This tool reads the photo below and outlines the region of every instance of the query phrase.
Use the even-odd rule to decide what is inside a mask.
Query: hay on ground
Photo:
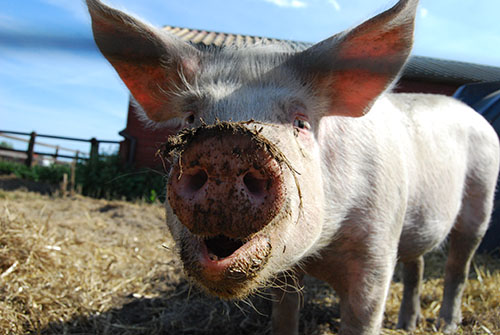
[[[185,279],[180,265],[172,250],[173,243],[165,227],[163,206],[115,201],[97,200],[78,196],[70,198],[58,198],[20,191],[8,192],[0,190],[0,334],[243,334],[270,334],[270,304],[267,297],[256,297],[237,303],[223,301],[205,296]],[[475,257],[470,280],[463,298],[464,319],[458,334],[500,334],[500,260],[485,256]],[[303,334],[336,334],[340,326],[338,299],[328,285],[307,277],[300,327]],[[434,323],[439,311],[442,288],[443,251],[427,256],[426,279],[422,297],[424,321],[413,334],[427,334],[434,331]],[[386,309],[383,334],[406,334],[395,329],[402,287],[397,281],[392,285]]]

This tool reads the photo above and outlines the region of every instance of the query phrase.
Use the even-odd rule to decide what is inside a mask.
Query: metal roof
[[[403,74],[405,77],[424,80],[429,80],[441,82],[449,82],[461,84],[476,82],[500,81],[500,68],[496,67],[471,63],[447,60],[418,56],[412,56],[407,64]]]
[[[297,49],[305,49],[311,46],[311,43],[291,41],[257,36],[236,34],[216,32],[168,26],[162,28],[183,40],[197,45],[214,46],[222,47],[232,45],[232,46],[241,47],[248,45],[260,43],[261,44],[286,43],[293,46]]]
[[[500,81],[500,68],[496,67],[464,62],[455,61],[419,56],[412,56],[405,67],[403,74],[404,78],[417,80],[448,83],[459,84],[474,82]],[[220,47],[232,45],[239,47],[246,45],[259,43],[266,44],[270,44],[279,42],[291,45],[297,50],[302,50],[314,45],[310,43],[276,39],[256,36],[226,33],[192,29],[169,26],[165,26],[164,30],[169,32],[183,40],[201,46],[215,46]]]

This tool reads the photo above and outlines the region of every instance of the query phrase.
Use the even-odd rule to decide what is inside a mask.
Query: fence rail
[[[32,167],[34,155],[46,156],[50,156],[56,159],[60,157],[72,159],[76,161],[80,159],[93,161],[98,158],[99,147],[100,143],[113,144],[119,144],[121,141],[105,140],[99,140],[95,138],[87,139],[42,134],[38,134],[35,132],[28,133],[22,132],[0,130],[0,136],[3,137],[28,143],[27,150],[22,150],[7,148],[1,148],[1,150],[14,152],[25,153],[26,155],[25,164]],[[49,144],[36,141],[37,138],[44,138],[64,140],[69,141],[86,142],[90,143],[90,154],[88,155],[82,156],[82,151],[66,148],[56,145]],[[41,152],[35,151],[35,145],[47,147],[55,149],[54,153]],[[67,155],[59,153],[60,150],[74,153],[74,155]],[[29,136],[29,139],[20,138],[14,135]]]

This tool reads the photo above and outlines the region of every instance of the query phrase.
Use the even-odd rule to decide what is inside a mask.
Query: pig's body
[[[488,225],[499,166],[498,138],[487,122],[470,108],[450,98],[432,95],[386,94],[401,70],[411,50],[417,0],[401,0],[392,8],[352,30],[336,35],[305,50],[298,51],[282,45],[236,49],[198,49],[95,0],[88,0],[96,43],[120,75],[148,119],[177,133],[166,141],[166,154],[173,159],[167,185],[167,221],[187,274],[210,293],[226,299],[242,298],[269,284],[273,287],[273,333],[285,335],[298,334],[300,293],[293,290],[306,272],[330,283],[341,297],[341,334],[372,335],[379,333],[388,289],[397,259],[404,263],[404,291],[398,326],[407,330],[415,327],[420,314],[419,293],[423,270],[423,254],[450,238],[450,251],[446,270],[444,294],[440,317],[446,330],[453,330],[461,320],[460,302],[471,258]]]
[[[332,117],[324,118],[321,124],[318,139],[322,157],[326,199],[325,232],[336,232],[339,225],[345,218],[371,235],[381,229],[393,229],[397,232],[402,230],[401,239],[398,233],[393,234],[399,241],[398,256],[400,260],[411,260],[427,252],[442,242],[450,231],[461,208],[463,199],[468,203],[467,193],[472,191],[465,186],[481,188],[477,182],[482,182],[484,195],[492,198],[498,165],[498,142],[496,133],[486,121],[468,106],[451,98],[436,95],[420,94],[387,94],[377,101],[372,109],[365,117],[357,119]],[[336,239],[330,234],[324,234],[325,241]],[[358,136],[346,136],[346,134],[361,134]],[[390,222],[400,222],[391,227]],[[382,223],[370,223],[374,219]]]
[[[373,276],[366,272],[373,271],[378,261],[378,271],[387,271],[385,278],[391,277],[396,258],[407,264],[407,272],[422,272],[421,256],[442,243],[453,229],[451,236],[452,249],[459,253],[452,253],[449,263],[460,263],[471,256],[470,251],[482,237],[489,221],[497,176],[499,151],[497,135],[488,123],[468,106],[453,99],[437,95],[389,94],[379,99],[367,116],[359,119],[330,117],[323,119],[318,140],[322,149],[323,175],[325,179],[325,216],[319,257],[314,257],[303,266],[306,272],[331,284],[341,296],[345,295],[354,300],[349,306],[360,309],[351,312],[361,316],[364,309],[377,308],[384,305],[379,299],[384,295],[374,291],[387,289],[388,280],[381,280],[380,272]],[[404,283],[408,296],[402,306],[399,327],[414,328],[419,309],[410,283]],[[446,315],[458,312],[456,302],[448,301],[448,310],[441,311],[441,318],[458,322],[460,315]],[[356,133],[363,136],[345,136]],[[414,282],[414,290],[420,284]]]

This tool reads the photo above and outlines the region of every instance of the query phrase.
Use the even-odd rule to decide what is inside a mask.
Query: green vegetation
[[[154,202],[159,198],[163,202],[165,193],[164,188],[165,182],[163,174],[153,170],[136,170],[124,167],[117,155],[101,156],[100,159],[93,164],[86,163],[77,165],[76,174],[76,183],[82,190],[82,194],[96,198],[117,199],[125,198],[128,200],[143,199],[149,202]]]
[[[13,149],[13,145],[9,142],[4,141],[0,141],[0,148]]]
[[[144,169],[138,170],[124,167],[117,155],[100,156],[98,160],[92,163],[87,162],[77,163],[75,171],[75,179],[76,189],[83,195],[98,198],[135,200],[142,199],[147,202],[164,201],[165,197],[165,175],[157,171]],[[0,174],[14,174],[20,178],[52,184],[57,184],[61,182],[65,173],[69,176],[71,170],[70,165],[55,164],[50,166],[34,166],[30,168],[23,164],[0,160]]]
[[[23,164],[7,161],[0,160],[0,174],[9,174],[13,173],[18,177],[24,179],[32,180],[38,182],[46,182],[51,184],[55,184],[59,183],[62,179],[65,172],[69,175],[70,171],[69,165],[63,165],[41,166],[34,166],[30,168]]]

